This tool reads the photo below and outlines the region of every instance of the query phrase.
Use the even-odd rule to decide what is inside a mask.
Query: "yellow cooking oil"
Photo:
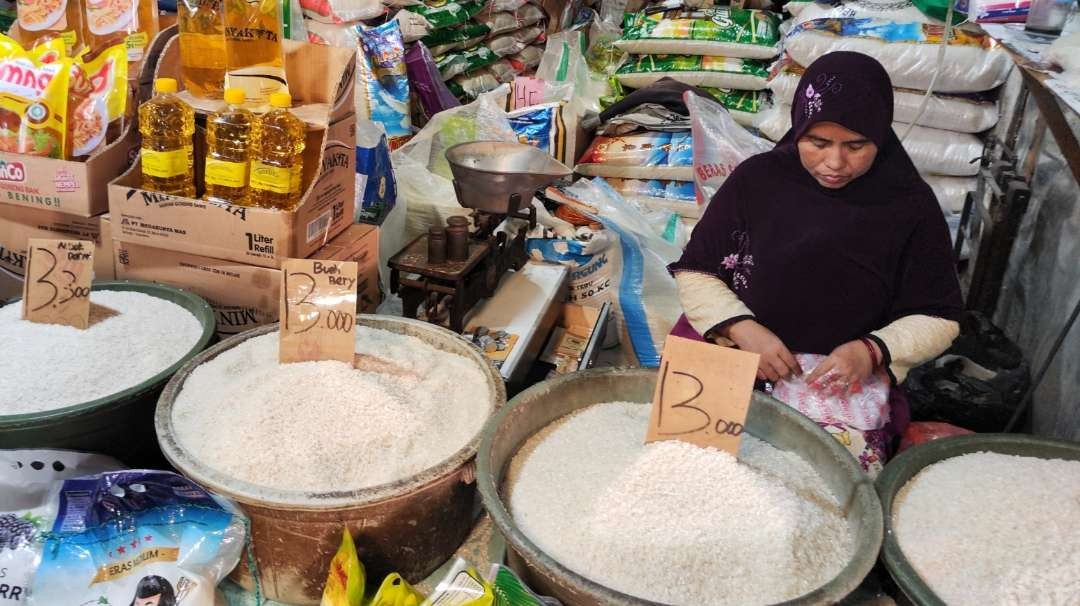
[[[86,42],[86,34],[82,8],[80,0],[17,0],[16,9],[21,41],[27,49],[39,43],[56,38],[63,39],[69,56],[74,56],[81,51]]]
[[[248,108],[260,113],[267,110],[270,96],[278,92],[288,92],[282,43],[283,33],[280,12],[280,0],[225,0],[225,39],[227,63],[226,86],[230,88],[241,88],[246,92]]]
[[[227,107],[223,110],[212,114],[207,118],[206,133],[207,149],[204,168],[205,199],[236,204],[248,204],[248,180],[252,129],[255,118],[254,114],[243,107],[246,95],[242,89],[228,88],[223,92]]]
[[[290,111],[292,97],[287,93],[276,93],[270,96],[271,110],[256,119],[252,138],[249,200],[252,205],[283,210],[293,210],[300,200],[303,165],[303,151],[305,147],[305,124]]]
[[[114,0],[83,0],[85,7],[85,20],[87,32],[87,43],[93,53],[121,44],[125,46],[128,61],[132,63],[140,62],[143,58],[151,40],[159,31],[157,0],[129,0],[125,3]]]
[[[196,97],[211,99],[221,99],[225,84],[226,58],[223,5],[221,0],[178,0],[178,20],[181,68],[181,77],[187,90]]]
[[[155,81],[155,96],[139,107],[139,129],[142,136],[141,151],[141,161],[144,189],[179,196],[194,197],[193,152],[194,112],[192,108],[176,96],[177,82],[170,78],[160,78]]]

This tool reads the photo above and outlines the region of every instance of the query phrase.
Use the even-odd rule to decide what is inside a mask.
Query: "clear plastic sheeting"
[[[1022,349],[1030,361],[1034,373],[1043,364],[1053,343],[1080,296],[1080,187],[1052,136],[1047,132],[1031,185],[1032,197],[1012,252],[995,320]],[[1034,396],[1032,412],[1032,431],[1037,434],[1070,440],[1080,440],[1080,333],[1080,327],[1073,328]],[[1021,146],[1031,142],[1031,124],[1038,112],[1030,111],[1024,119],[1028,126],[1021,131]],[[1074,136],[1080,136],[1080,117],[1065,110]]]

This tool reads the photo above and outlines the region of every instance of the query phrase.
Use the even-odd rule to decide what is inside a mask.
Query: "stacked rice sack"
[[[945,214],[954,221],[962,209],[967,191],[973,191],[984,143],[978,134],[995,127],[999,116],[995,89],[1006,81],[1013,62],[997,43],[975,26],[954,27],[934,88],[921,117],[919,111],[938,66],[939,47],[944,33],[944,23],[924,15],[913,6],[877,11],[865,3],[828,5],[809,2],[791,2],[788,7],[796,15],[784,37],[785,58],[773,67],[768,85],[776,106],[760,124],[761,133],[775,141],[790,128],[790,108],[804,67],[828,52],[845,50],[864,53],[880,61],[890,75],[894,88],[894,129],[900,137],[911,129],[903,143],[914,163],[935,192]]]
[[[629,13],[624,17],[622,37],[614,45],[631,55],[614,76],[620,85],[633,89],[647,86],[666,76],[691,85],[718,90],[714,95],[740,123],[755,128],[767,105],[764,93],[769,75],[768,66],[780,51],[779,15],[768,11],[721,7],[699,9]]]
[[[540,61],[546,36],[545,26],[546,14],[538,4],[524,0],[490,0],[486,2],[449,3],[435,8],[426,6],[407,9],[427,18],[431,26],[429,31],[421,40],[435,58],[437,69],[451,92],[460,100],[468,102],[504,83],[510,82],[517,76],[532,73]],[[445,7],[452,5],[458,8],[449,13]]]

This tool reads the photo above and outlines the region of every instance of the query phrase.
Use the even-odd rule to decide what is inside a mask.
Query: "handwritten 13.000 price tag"
[[[670,439],[677,439],[700,446],[712,446],[736,455],[739,447],[759,364],[759,355],[708,343],[670,336],[665,341],[646,441],[651,442]]]
[[[285,363],[326,360],[337,360],[352,364],[354,357],[358,267],[356,262],[331,261],[304,259],[287,259],[282,266],[282,298],[280,308],[280,328],[279,361]]]
[[[66,325],[85,330],[89,325],[90,300],[89,296],[93,274],[93,260],[94,244],[88,241],[74,240],[29,239],[27,270],[24,283],[22,317],[30,322]]]

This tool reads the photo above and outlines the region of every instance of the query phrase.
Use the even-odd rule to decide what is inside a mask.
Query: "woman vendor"
[[[882,386],[892,415],[873,428],[835,427],[816,419],[855,452],[866,470],[879,469],[885,460],[887,442],[907,426],[907,404],[897,386],[909,369],[943,353],[958,334],[962,302],[945,219],[932,191],[922,179],[892,129],[893,93],[889,76],[877,61],[859,53],[835,52],[817,59],[802,76],[792,108],[792,128],[772,151],[749,158],[735,170],[712,199],[679,261],[668,267],[676,279],[684,312],[672,334],[734,346],[760,355],[758,378],[773,383],[786,379],[804,380],[813,389],[843,396],[857,391],[880,370],[887,374],[892,390]],[[825,358],[813,368],[801,368],[795,354],[821,354]]]

